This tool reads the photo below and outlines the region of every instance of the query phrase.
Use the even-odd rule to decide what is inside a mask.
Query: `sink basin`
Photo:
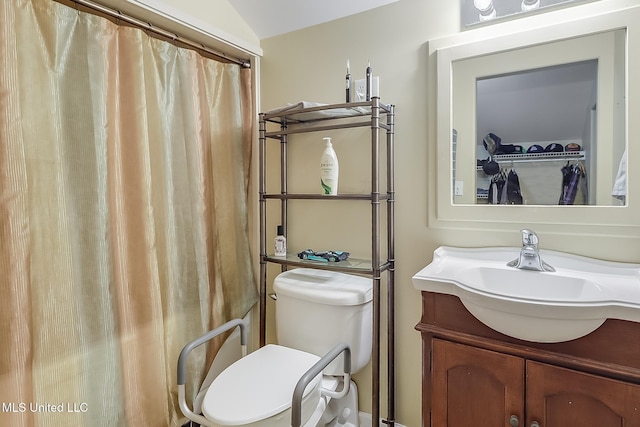
[[[518,269],[507,266],[508,262],[518,257],[521,248],[464,248],[440,247],[434,253],[433,261],[413,277],[414,285],[418,290],[454,295],[460,298],[465,307],[479,320],[493,329],[511,337],[533,342],[559,342],[572,340],[588,334],[598,328],[608,318],[640,322],[640,265],[605,261],[560,252],[540,250],[541,258],[555,268],[556,272],[542,272]]]

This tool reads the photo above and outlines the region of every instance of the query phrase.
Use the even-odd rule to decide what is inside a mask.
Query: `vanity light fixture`
[[[596,0],[460,0],[460,11],[461,23],[464,28],[472,25],[485,23],[486,24],[499,21],[503,18],[509,17],[513,17],[524,14],[540,12],[562,4],[566,5],[592,2]]]
[[[493,0],[474,0],[474,5],[479,13],[479,21],[487,21],[496,18],[497,15],[493,5]]]

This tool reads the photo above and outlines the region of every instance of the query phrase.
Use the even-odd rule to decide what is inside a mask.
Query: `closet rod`
[[[200,43],[189,40],[169,31],[125,14],[118,10],[112,9],[89,0],[71,0],[73,3],[81,5],[105,14],[109,16],[126,22],[144,30],[150,31],[162,36],[217,57],[224,60],[231,62],[246,68],[251,68],[251,64],[249,60],[232,57],[224,53],[208,47]]]

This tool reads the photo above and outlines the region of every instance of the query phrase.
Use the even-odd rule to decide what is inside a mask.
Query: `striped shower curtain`
[[[0,426],[177,426],[182,416],[177,406],[176,364],[179,351],[186,342],[229,319],[243,316],[258,299],[249,246],[247,205],[252,142],[251,71],[203,57],[196,53],[150,37],[144,32],[47,0],[9,0],[0,2]],[[190,396],[194,394],[215,349],[193,353],[189,369]]]

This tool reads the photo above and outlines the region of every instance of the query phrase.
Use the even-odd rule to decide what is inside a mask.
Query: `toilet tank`
[[[352,374],[363,368],[370,360],[372,345],[372,307],[373,279],[343,273],[314,269],[300,268],[283,272],[276,277],[274,283],[274,290],[277,296],[276,307],[276,331],[279,344],[322,356],[340,343],[345,343],[351,348]],[[342,356],[328,366],[323,373],[331,375],[340,375],[343,371]]]

